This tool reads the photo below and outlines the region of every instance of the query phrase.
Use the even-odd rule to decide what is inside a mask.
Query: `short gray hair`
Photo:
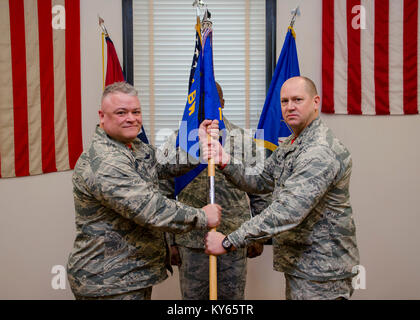
[[[105,87],[105,88],[102,95],[102,101],[103,101],[105,97],[111,94],[118,92],[126,94],[132,96],[138,96],[138,92],[137,91],[132,85],[126,82],[115,82],[111,84]]]

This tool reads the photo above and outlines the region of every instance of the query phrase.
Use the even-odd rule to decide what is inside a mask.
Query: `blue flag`
[[[203,33],[203,63],[202,72],[204,80],[203,88],[202,92],[204,93],[204,111],[205,119],[215,120],[215,119],[219,120],[219,129],[224,132],[225,127],[223,119],[222,108],[220,101],[219,95],[217,89],[214,75],[213,56],[212,31],[211,29],[206,29]]]
[[[196,159],[199,157],[198,138],[198,130],[200,122],[203,120],[203,114],[201,114],[201,92],[202,88],[201,83],[202,48],[201,39],[199,18],[197,18],[196,31],[196,42],[190,74],[187,100],[177,138],[176,143],[176,147],[180,147]]]
[[[177,136],[176,147],[180,147],[195,159],[199,159],[199,146],[198,129],[201,122],[205,119],[218,119],[220,131],[225,129],[220,101],[215,81],[213,64],[212,31],[210,28],[204,30],[202,38],[200,32],[200,25],[199,18],[197,18],[196,31],[196,43],[194,56],[190,74],[189,89],[187,100],[180,128]],[[197,167],[181,177],[175,178],[175,196],[179,194],[201,171],[208,166],[200,163]]]
[[[143,126],[142,125],[140,133],[137,136],[140,140],[147,144],[149,144],[149,142],[145,131]]]
[[[295,38],[295,34],[293,28],[289,27],[274,73],[259,121],[258,130],[255,137],[258,144],[263,144],[265,148],[274,151],[278,146],[278,139],[288,137],[292,133],[283,118],[281,110],[280,95],[281,88],[284,82],[288,79],[300,75]]]

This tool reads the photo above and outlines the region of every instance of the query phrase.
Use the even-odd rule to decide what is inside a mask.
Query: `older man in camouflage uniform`
[[[205,229],[220,224],[221,207],[217,205],[209,205],[201,209],[193,208],[165,197],[158,192],[158,178],[182,174],[191,169],[191,165],[161,165],[156,162],[156,151],[154,147],[140,141],[137,137],[142,124],[140,104],[136,91],[131,85],[124,83],[115,83],[105,88],[99,113],[100,121],[90,146],[80,156],[73,173],[73,189],[76,213],[76,237],[73,250],[68,261],[68,276],[72,291],[77,299],[151,299],[152,286],[167,278],[165,261],[167,257],[167,248],[164,236],[164,231],[177,232],[185,232],[195,229]]]
[[[274,236],[274,269],[285,273],[286,281],[286,299],[348,299],[353,291],[351,284],[354,266],[359,263],[359,256],[356,240],[352,210],[349,199],[349,186],[352,163],[350,153],[345,147],[322,122],[318,115],[320,100],[312,81],[304,77],[295,77],[286,81],[281,90],[281,102],[283,117],[293,131],[293,135],[286,139],[265,163],[259,175],[246,175],[243,166],[228,164],[230,156],[221,149],[216,141],[212,141],[212,147],[210,151],[205,147],[204,157],[211,155],[222,163],[223,173],[239,187],[248,192],[264,193],[273,191],[273,202],[259,215],[241,225],[238,229],[227,236],[217,232],[209,232],[206,239],[206,253],[218,255],[243,247],[255,241],[260,241]]]
[[[204,237],[207,231],[197,230],[175,236],[171,252],[173,264],[177,264],[179,268],[179,275],[181,292],[183,300],[209,300],[209,259],[204,250]],[[263,244],[255,243],[219,258],[217,262],[218,275],[217,280],[217,292],[219,300],[243,300],[245,291],[247,264],[247,256],[251,258],[261,255],[263,248]],[[219,169],[215,169],[215,202],[219,204],[224,208],[222,221],[218,230],[224,233],[231,233],[243,223],[251,218],[250,201],[245,192],[240,190],[225,178]],[[236,153],[241,159],[253,161],[253,137],[244,134],[244,130],[230,122],[224,116],[224,121],[226,128],[226,145],[232,154]],[[204,170],[179,193],[178,200],[187,205],[198,208],[209,203],[209,187],[207,170]],[[261,205],[265,205],[261,195],[251,195],[252,216],[262,211]],[[166,148],[174,147],[177,137],[177,131],[165,143]],[[223,109],[225,102],[220,84],[216,82],[218,92],[221,106]]]

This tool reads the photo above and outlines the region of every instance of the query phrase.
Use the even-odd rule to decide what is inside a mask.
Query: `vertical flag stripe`
[[[26,51],[26,71],[28,83],[27,92],[28,90],[28,124],[29,146],[29,175],[38,174],[42,173],[41,140],[42,140],[41,131],[41,94],[39,88],[39,79],[40,75],[39,64],[39,53],[38,30],[38,12],[36,2],[36,0],[24,0],[25,12],[25,29]]]
[[[404,34],[403,38],[404,48],[404,89],[404,102],[403,106],[405,114],[417,114],[418,112],[417,103],[418,105],[417,88],[418,85],[417,80],[417,41],[418,37],[417,33],[418,15],[417,17],[418,9],[418,0],[404,0]]]
[[[374,33],[368,32],[364,32],[364,30],[375,30],[374,21],[375,21],[374,14],[375,16],[374,2],[370,0],[361,0],[362,7],[366,8],[365,12],[366,14],[365,25],[360,26],[364,28],[361,33],[361,70],[364,70],[361,74],[361,110],[363,114],[370,111],[368,110],[375,105],[375,97],[370,93],[375,91],[374,68],[375,59],[374,58]]]
[[[417,17],[418,21],[417,26],[417,104],[419,107],[420,103],[420,21],[419,17],[420,13],[420,5],[418,5],[417,10]],[[420,110],[418,107],[417,112],[420,112]]]
[[[389,0],[384,0],[383,2],[375,1],[375,27],[374,38],[375,50],[374,54],[375,62],[374,70],[375,76],[375,110],[377,115],[385,115],[390,113],[389,108]]]
[[[323,0],[323,6],[322,35],[323,33],[322,42],[323,53],[322,58],[322,68],[323,72],[322,85],[323,90],[322,105],[322,110],[326,113],[334,113],[334,93],[333,89],[334,77],[334,0]]]
[[[420,79],[419,71],[420,53],[419,35],[420,30],[419,21],[419,0],[323,0],[323,33],[322,37],[323,63],[322,71],[323,97],[322,112],[340,114],[387,115],[418,114],[420,102],[418,97],[420,93],[419,83]],[[333,28],[333,36],[329,33]]]
[[[347,18],[347,10],[345,1],[335,1],[334,4],[334,73],[334,113],[348,113],[347,102],[347,89],[348,67],[347,32],[347,28],[346,24]]]
[[[65,37],[62,35],[65,34],[65,29],[61,29],[61,24],[59,29],[53,28],[53,43],[54,71],[55,69],[54,78],[54,117],[55,139],[55,143],[56,147],[55,151],[56,161],[56,166],[58,171],[69,170],[68,145],[67,111],[66,96],[66,80],[65,76],[66,74],[65,65],[66,51]],[[53,0],[52,3],[53,7],[59,6],[64,9],[64,0]],[[59,21],[63,23],[62,27],[65,27],[64,21]]]
[[[360,6],[360,0],[347,0],[347,37],[348,45],[347,43],[348,53],[348,77],[347,88],[348,114],[361,114],[361,37],[360,28],[355,28],[356,23],[361,23],[355,15],[354,9],[356,6]]]
[[[81,64],[80,55],[80,0],[66,0],[66,27],[65,31],[66,41],[66,98],[67,106],[68,136],[69,164],[71,169],[74,168],[76,162],[83,148],[82,142],[81,115],[81,73],[80,68]]]
[[[4,22],[0,24],[0,116],[0,155],[1,167],[0,177],[10,177],[15,176],[14,155],[14,133],[13,98],[12,74],[11,53],[11,46],[9,16],[9,3],[6,1],[0,1],[0,21]]]
[[[42,148],[41,143],[42,139],[41,132],[41,107],[39,81],[40,77],[39,52],[38,13],[36,0],[24,0],[25,22],[26,55],[27,77],[28,111],[28,120],[29,164],[30,174],[33,175],[42,173]]]
[[[14,139],[15,155],[20,155],[15,157],[15,172],[16,176],[22,176],[29,175],[29,159],[28,136],[27,94],[26,63],[25,36],[24,5],[22,0],[9,1],[10,19],[10,32],[12,59],[12,73],[13,95],[14,119],[14,127],[19,129],[14,131]]]
[[[56,167],[55,146],[54,113],[54,75],[52,29],[51,25],[52,19],[52,10],[51,1],[38,0],[39,32],[40,64],[40,78],[41,100],[42,146],[42,162],[43,172],[52,172],[57,171]]]
[[[389,16],[389,25],[391,26],[389,29],[389,78],[390,100],[390,114],[403,114],[403,90],[404,86],[403,81],[403,18],[404,18],[403,14],[404,0],[393,0],[388,3],[390,3]]]

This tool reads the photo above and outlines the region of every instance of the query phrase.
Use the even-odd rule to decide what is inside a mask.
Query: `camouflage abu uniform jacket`
[[[226,234],[235,230],[245,221],[251,219],[251,212],[248,198],[246,193],[240,190],[225,177],[216,166],[215,175],[215,202],[223,208],[221,224],[218,226],[217,230]],[[209,180],[206,168],[191,182],[182,190],[178,196],[178,200],[187,205],[197,208],[201,208],[209,203]],[[225,146],[229,148],[232,155],[234,154],[234,149],[236,146],[236,156],[242,159],[245,152],[251,153],[252,147],[247,150],[241,146],[243,142],[245,146],[251,147],[253,143],[252,136],[244,134],[243,129],[231,123],[224,117],[227,136]],[[191,232],[176,235],[174,241],[176,244],[191,248],[204,248],[204,244],[203,240],[207,231],[203,230],[192,230]],[[168,140],[165,144],[168,148],[175,145],[177,134],[176,131]],[[258,208],[254,205],[253,214],[259,214]],[[254,198],[256,203],[261,196],[257,195]]]
[[[276,235],[274,246],[274,266],[275,270],[307,279],[318,281],[347,278],[353,276],[352,269],[359,261],[352,210],[349,200],[349,185],[352,163],[350,153],[324,124],[319,117],[300,133],[292,145],[293,135],[286,139],[265,163],[262,173],[258,175],[245,175],[243,166],[228,164],[223,171],[237,186],[243,186],[244,191],[261,193],[273,191],[273,202],[261,214],[246,222],[237,230],[230,234],[229,238],[236,247],[244,246],[253,241],[267,239]]]
[[[74,294],[85,296],[97,296],[118,294],[151,286],[164,280],[167,276],[165,265],[166,251],[164,232],[186,232],[194,228],[206,229],[207,219],[203,210],[192,208],[164,197],[158,191],[158,176],[182,174],[191,169],[191,166],[177,166],[161,165],[157,163],[155,148],[136,139],[132,144],[132,150],[107,136],[101,128],[97,127],[91,145],[80,156],[73,173],[73,187],[76,215],[76,237],[73,250],[68,261],[68,277]]]

